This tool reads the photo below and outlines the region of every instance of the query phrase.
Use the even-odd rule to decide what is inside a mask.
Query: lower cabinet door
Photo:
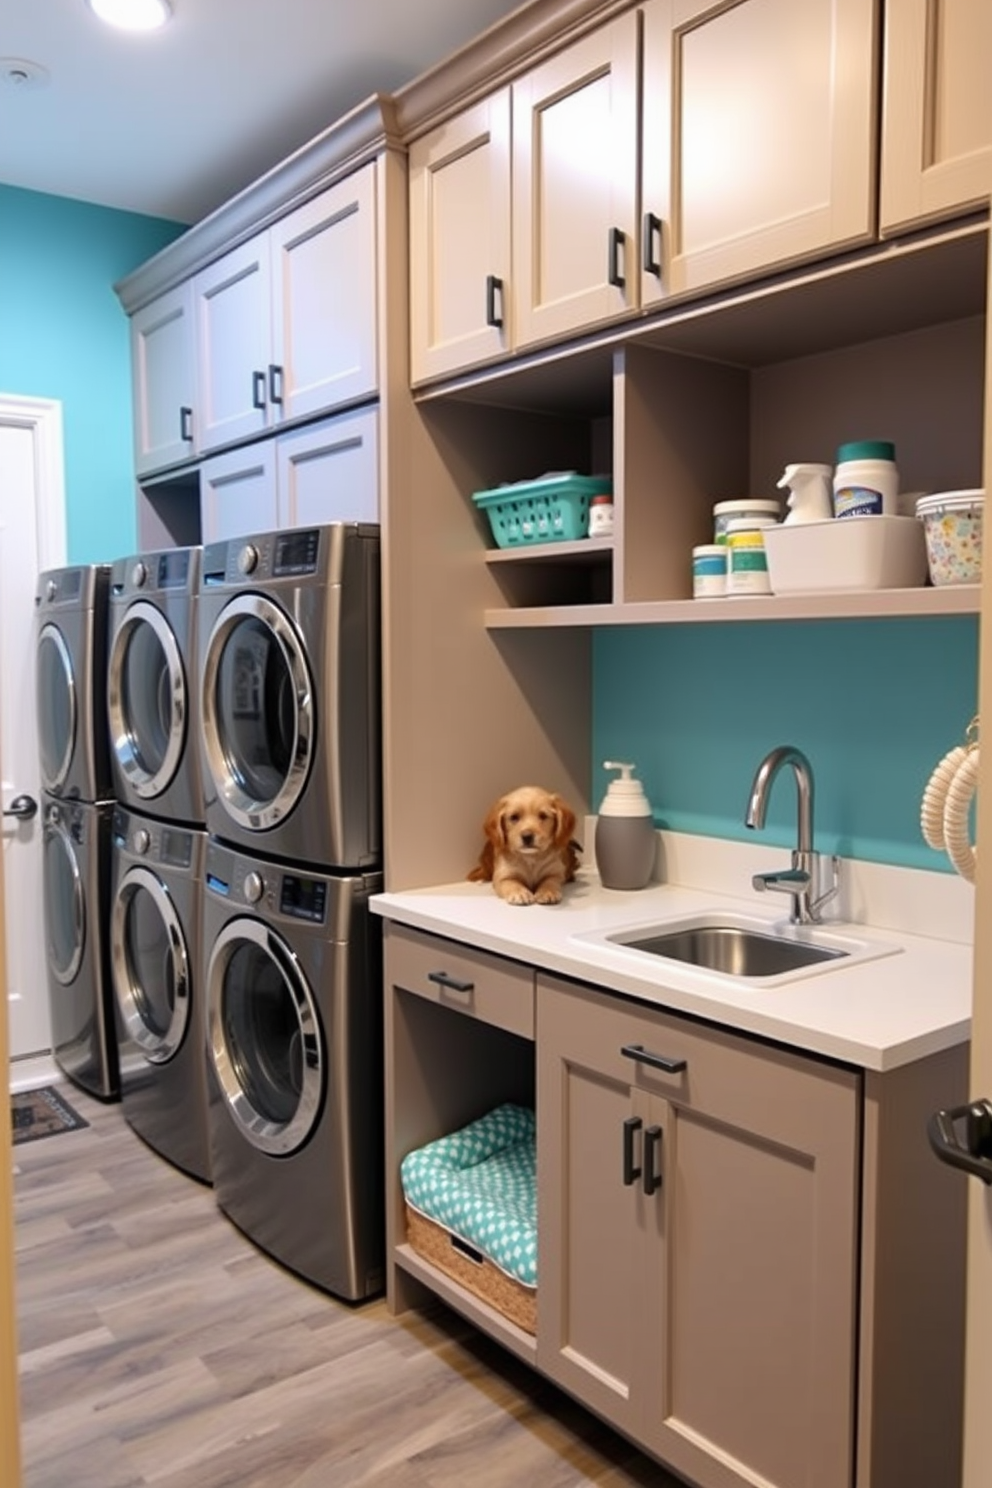
[[[860,1085],[858,1073],[546,978],[538,981],[538,1126],[540,1193],[538,1362],[552,1377],[701,1488],[734,1488],[759,1483],[776,1488],[849,1488],[852,1476]]]

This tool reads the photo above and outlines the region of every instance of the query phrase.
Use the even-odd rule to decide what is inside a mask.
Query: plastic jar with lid
[[[590,500],[588,522],[588,537],[604,536],[612,534],[614,525],[614,507],[612,494],[608,492],[601,492],[592,496]]]
[[[693,598],[723,597],[726,593],[728,550],[726,543],[696,545],[692,550],[693,574]]]
[[[769,577],[763,530],[780,524],[768,518],[737,518],[728,523],[726,538],[728,557],[726,593],[731,596],[754,595],[769,595],[772,591]]]
[[[894,443],[883,440],[864,440],[839,445],[833,480],[833,509],[835,518],[872,515],[897,515],[899,485]]]
[[[746,498],[715,503],[713,508],[714,524],[714,543],[725,543],[729,522],[746,518],[767,519],[775,522],[781,518],[781,504],[778,500],[761,498]]]

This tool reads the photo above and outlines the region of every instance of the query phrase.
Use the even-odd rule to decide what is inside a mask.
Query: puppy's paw
[[[510,904],[523,906],[535,903],[535,894],[525,885],[515,880],[508,880],[501,883],[496,890],[500,897]]]
[[[551,905],[561,902],[562,898],[562,889],[559,880],[544,880],[537,888],[533,897],[535,902],[540,904]]]

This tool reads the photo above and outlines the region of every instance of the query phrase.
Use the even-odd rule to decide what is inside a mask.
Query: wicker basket
[[[420,1256],[530,1334],[536,1334],[537,1297],[536,1288],[530,1288],[508,1275],[475,1248],[406,1203],[405,1207],[408,1242]]]

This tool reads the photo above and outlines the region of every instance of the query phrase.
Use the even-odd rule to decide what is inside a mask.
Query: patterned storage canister
[[[536,1331],[537,1244],[535,1116],[531,1109],[505,1103],[458,1131],[407,1154],[401,1164],[401,1181],[407,1206],[409,1243],[429,1260],[528,1331]]]

